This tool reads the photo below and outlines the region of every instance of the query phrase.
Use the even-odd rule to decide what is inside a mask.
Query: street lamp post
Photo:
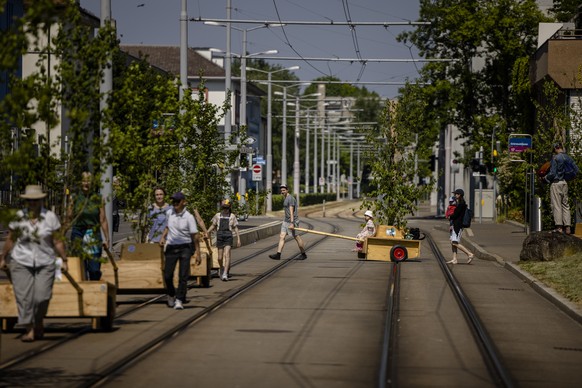
[[[300,132],[300,124],[299,120],[300,114],[300,96],[296,94],[295,98],[296,102],[295,103],[295,118],[296,116],[295,125],[294,148],[294,169],[293,173],[294,183],[294,192],[296,196],[296,199],[299,205],[300,183],[300,152],[299,148]],[[319,96],[321,93],[315,93],[307,95],[301,97],[306,97]],[[306,182],[306,192],[308,192],[308,176]],[[306,158],[309,158],[308,151]],[[309,136],[309,133],[306,134]]]
[[[300,107],[299,98],[298,94],[295,98],[295,123],[294,146],[294,153],[293,176],[293,183],[296,200],[299,206],[300,182],[300,176],[299,153],[299,139],[300,135],[299,128],[299,115]]]
[[[282,136],[282,146],[281,169],[281,184],[287,184],[287,160],[286,156],[287,152],[287,95],[287,89],[293,87],[309,85],[310,84],[304,82],[285,86],[275,85],[280,86],[283,90],[283,92],[275,92],[275,94],[282,94],[283,98],[283,113]]]
[[[266,188],[267,192],[266,201],[267,211],[272,211],[272,173],[273,169],[272,158],[272,121],[271,102],[272,74],[283,71],[298,70],[301,66],[292,66],[287,68],[274,70],[275,71],[268,71],[247,67],[246,70],[264,73],[268,74],[268,91],[267,130],[267,144],[266,177]]]

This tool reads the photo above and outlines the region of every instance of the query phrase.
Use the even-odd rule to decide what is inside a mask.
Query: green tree
[[[414,134],[408,128],[418,126],[418,121],[422,121],[422,117],[414,116],[413,112],[413,101],[388,101],[381,115],[378,128],[368,134],[367,141],[372,147],[368,157],[371,167],[372,185],[373,189],[367,195],[375,200],[365,199],[362,208],[372,208],[377,217],[377,222],[388,225],[394,225],[400,228],[406,228],[406,216],[414,212],[417,208],[417,201],[430,191],[430,186],[419,186],[414,183],[415,168],[414,163]]]
[[[532,170],[536,170],[545,162],[550,160],[553,155],[553,143],[561,142],[570,156],[574,159],[578,166],[582,166],[582,138],[578,135],[582,130],[582,115],[576,110],[563,102],[567,101],[565,92],[561,90],[551,81],[546,81],[542,88],[543,104],[536,102],[537,122],[539,126],[534,135],[533,140],[534,147],[532,151],[533,165],[528,167]],[[536,180],[536,193],[542,199],[542,215],[543,229],[548,229],[554,226],[551,211],[551,203],[549,191],[549,184],[542,180]],[[571,203],[571,209],[574,209],[573,204],[581,200],[582,183],[579,178],[568,183],[568,192]],[[579,73],[578,78],[582,80]]]
[[[558,22],[568,22],[577,15],[580,4],[581,6],[580,0],[554,0],[553,5],[550,9],[550,13],[554,14]]]
[[[430,25],[418,27],[415,31],[403,33],[399,37],[402,41],[415,43],[422,56],[432,58],[447,58],[453,60],[445,65],[428,65],[427,71],[423,71],[424,81],[434,84],[442,80],[449,80],[455,90],[451,103],[457,103],[455,115],[449,123],[457,125],[470,145],[477,149],[481,146],[489,147],[494,127],[497,135],[504,136],[498,129],[516,128],[516,117],[520,118],[515,102],[511,100],[512,72],[507,69],[513,69],[516,62],[522,58],[530,56],[535,50],[535,39],[538,23],[547,20],[538,9],[534,0],[519,1],[511,0],[478,1],[444,0],[434,1],[422,0],[420,10],[420,20],[431,21]],[[495,121],[486,118],[495,115],[499,119]]]
[[[1,166],[2,178],[12,180],[14,193],[21,191],[26,184],[40,183],[50,192],[49,200],[52,205],[61,205],[67,180],[84,166],[91,165],[99,173],[99,159],[107,151],[98,137],[99,123],[99,85],[103,69],[106,65],[107,56],[115,43],[115,35],[112,28],[102,28],[97,37],[93,38],[93,29],[85,23],[81,16],[78,4],[73,1],[63,4],[45,0],[27,3],[25,16],[16,21],[13,28],[0,35],[1,65],[8,75],[12,91],[0,103],[0,133],[3,161]],[[60,150],[61,138],[50,138],[50,132],[59,122],[59,114],[62,110],[67,126],[67,135],[72,146],[70,152],[57,154],[55,150]],[[37,52],[36,71],[22,80],[15,72],[21,55]],[[10,137],[15,131],[24,134],[18,148]],[[39,131],[39,142],[34,131],[27,128],[45,128]]]

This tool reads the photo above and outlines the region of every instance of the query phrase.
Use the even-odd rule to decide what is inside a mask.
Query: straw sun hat
[[[20,197],[24,199],[41,199],[45,198],[47,194],[42,191],[42,187],[38,185],[27,185],[25,189],[25,191]]]

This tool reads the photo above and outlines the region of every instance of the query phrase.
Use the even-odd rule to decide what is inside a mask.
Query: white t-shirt
[[[166,237],[166,245],[176,245],[193,243],[192,234],[198,233],[197,225],[194,216],[185,209],[180,213],[176,213],[175,209],[171,208],[166,212],[168,233]]]
[[[10,255],[13,260],[21,265],[28,267],[39,267],[43,266],[54,265],[56,256],[54,249],[53,233],[59,230],[61,225],[56,214],[49,210],[42,208],[39,218],[37,223],[33,225],[25,211],[21,210],[17,211],[17,216],[18,220],[10,222],[9,225],[12,235],[16,240]]]

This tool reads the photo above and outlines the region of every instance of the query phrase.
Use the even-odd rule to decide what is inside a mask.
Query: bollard
[[[326,202],[327,201],[323,200],[323,218],[327,217],[325,215],[325,206]]]

